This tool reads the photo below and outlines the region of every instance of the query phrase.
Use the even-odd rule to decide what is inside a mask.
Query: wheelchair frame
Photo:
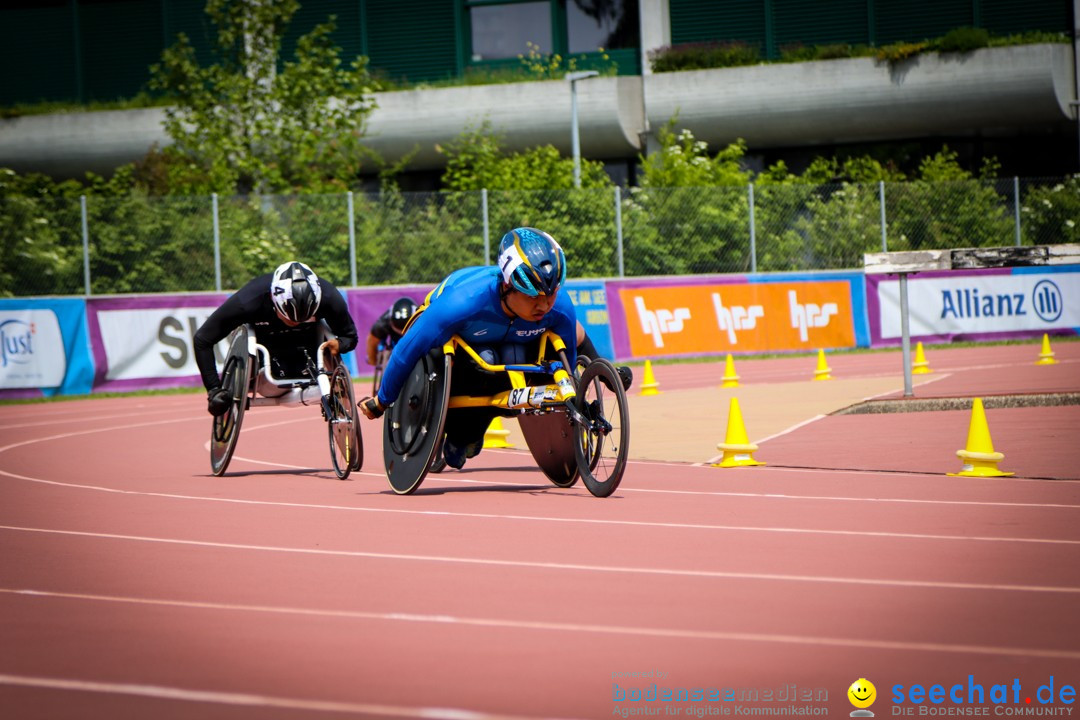
[[[214,475],[221,476],[226,470],[234,452],[245,411],[250,407],[269,406],[319,405],[328,427],[328,437],[332,462],[337,477],[345,480],[353,470],[359,470],[363,461],[362,439],[352,380],[343,361],[328,352],[329,329],[321,324],[323,339],[316,351],[316,357],[323,362],[317,365],[305,349],[309,373],[306,377],[275,379],[270,374],[271,356],[267,346],[258,343],[253,328],[246,324],[234,330],[229,339],[230,347],[222,373],[222,386],[231,390],[233,402],[229,412],[213,419],[211,439],[211,466]],[[280,395],[263,395],[272,388],[283,390]]]
[[[590,493],[599,497],[609,496],[619,485],[625,468],[629,446],[629,414],[625,391],[615,368],[606,360],[590,361],[577,379],[566,366],[565,345],[559,336],[549,331],[542,335],[536,364],[492,364],[485,361],[464,339],[455,335],[441,347],[446,377],[439,377],[430,355],[422,357],[409,380],[414,383],[440,384],[441,399],[427,398],[428,393],[404,386],[395,404],[404,403],[408,409],[395,412],[392,406],[384,423],[384,457],[391,486],[399,495],[414,492],[429,471],[442,445],[446,411],[451,409],[474,408],[496,408],[508,417],[522,417],[522,427],[534,458],[556,486],[571,487],[580,476]],[[493,373],[506,372],[512,388],[489,395],[450,395],[450,375],[459,348],[482,370]],[[404,414],[423,405],[442,416],[419,418],[423,435],[421,444],[401,442]],[[529,386],[524,377],[529,373],[551,375],[555,382]],[[606,408],[613,408],[619,419],[615,427],[608,421]],[[549,347],[560,357],[558,361],[545,361]],[[527,426],[526,417],[540,416],[546,419]],[[570,449],[575,467],[569,466]],[[614,404],[605,406],[605,395]],[[605,457],[605,450],[614,453],[614,457]],[[558,447],[564,441],[572,447]]]

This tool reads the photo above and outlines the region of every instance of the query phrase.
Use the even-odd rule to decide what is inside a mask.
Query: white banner
[[[52,310],[27,310],[0,311],[0,388],[48,388],[59,387],[63,382],[66,372],[67,360],[58,318]]]
[[[97,317],[108,368],[105,379],[116,380],[155,378],[177,378],[199,375],[193,352],[193,334],[215,309],[215,305],[203,307],[126,309],[98,311]]]
[[[909,327],[911,336],[992,333],[1022,331],[1042,331],[1080,327],[1080,272],[1049,272],[1000,275],[964,275],[924,278],[912,274],[908,280]],[[896,338],[901,336],[899,290],[899,280],[890,280],[879,283],[881,338]]]

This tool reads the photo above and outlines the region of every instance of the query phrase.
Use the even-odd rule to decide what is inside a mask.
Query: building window
[[[568,0],[566,4],[567,46],[570,53],[596,52],[600,47],[606,50],[622,48],[633,48],[639,46],[637,0]]]
[[[639,47],[638,0],[464,0],[467,16],[468,35],[471,40],[471,62],[512,59],[535,51],[542,55],[595,53],[599,50],[634,49]]]
[[[511,58],[530,53],[530,44],[542,55],[554,52],[550,0],[507,4],[479,5],[469,8],[473,62]]]

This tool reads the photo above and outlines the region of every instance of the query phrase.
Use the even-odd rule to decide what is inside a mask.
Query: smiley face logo
[[[849,700],[854,707],[862,709],[867,708],[873,704],[876,699],[876,688],[872,683],[864,678],[860,678],[849,686],[847,693]]]

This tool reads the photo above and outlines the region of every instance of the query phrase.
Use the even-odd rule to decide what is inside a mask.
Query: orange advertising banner
[[[622,288],[618,291],[624,308],[631,351],[635,357],[726,352],[767,352],[856,346],[849,282],[845,281],[794,281],[738,284],[686,285]]]

